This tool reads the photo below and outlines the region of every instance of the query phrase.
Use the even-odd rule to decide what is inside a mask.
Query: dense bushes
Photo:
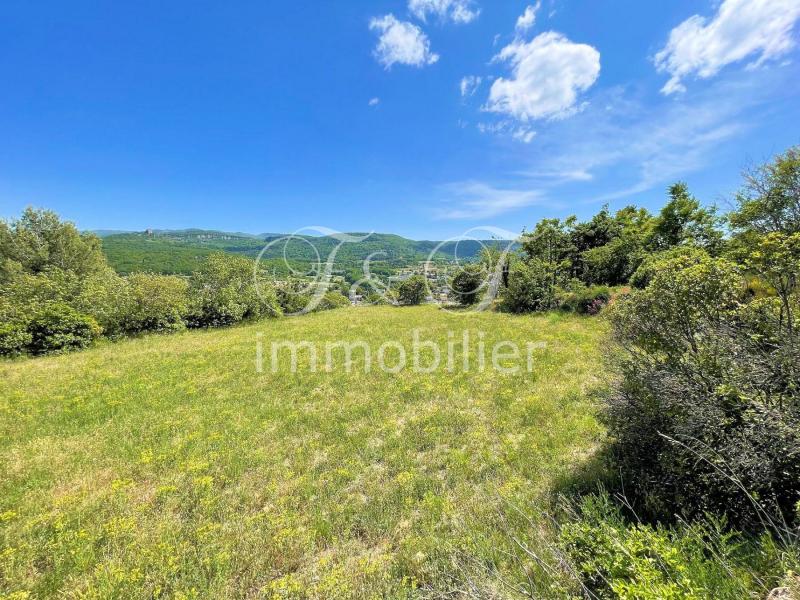
[[[95,320],[90,317],[79,313],[66,304],[60,303],[55,303],[46,307],[35,315],[27,325],[27,332],[31,338],[26,349],[34,355],[60,352],[88,347],[101,333],[101,329]]]
[[[544,263],[538,260],[524,261],[519,260],[513,263],[509,269],[508,286],[503,295],[501,305],[504,310],[517,313],[548,310],[555,307],[557,303],[557,289],[553,284],[553,275]]]
[[[253,262],[245,257],[235,256],[218,253],[207,258],[201,271],[194,273],[192,277],[192,310],[189,322],[194,326],[215,326],[228,325],[246,319],[280,315],[281,311],[275,290],[255,268]]]
[[[736,232],[728,258],[715,258],[702,250],[674,250],[645,261],[633,279],[638,289],[621,299],[610,313],[614,337],[623,350],[619,365],[622,377],[605,414],[614,444],[615,463],[645,513],[662,518],[676,513],[695,517],[708,511],[729,516],[732,521],[753,529],[779,529],[792,521],[800,495],[800,344],[797,333],[798,298],[796,285],[800,271],[800,235],[790,229],[800,204],[797,193],[781,187],[781,182],[760,179],[763,201],[749,193],[731,217]],[[754,279],[762,282],[759,294],[753,294]]]
[[[134,273],[127,277],[127,287],[125,296],[122,300],[124,315],[122,328],[126,333],[153,332],[165,332],[179,330],[185,327],[184,319],[188,310],[188,283],[182,277],[145,273]]]
[[[22,353],[29,347],[32,340],[32,335],[25,324],[17,322],[0,323],[0,356],[6,355],[11,356],[15,356]]]
[[[111,337],[144,332],[169,332],[189,326],[227,325],[245,319],[281,314],[274,288],[255,267],[253,261],[242,257],[220,254],[209,256],[201,270],[189,278],[138,272],[122,278],[106,265],[97,237],[79,234],[72,224],[62,222],[51,212],[28,209],[20,220],[9,223],[0,222],[0,355],[13,355],[23,353],[42,354],[86,347],[101,334]]]

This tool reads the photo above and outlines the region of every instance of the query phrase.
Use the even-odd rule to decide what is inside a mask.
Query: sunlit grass
[[[452,314],[432,308],[374,308],[346,309],[237,327],[128,340],[65,356],[0,363],[0,594],[139,598],[166,597],[414,597],[424,591],[452,589],[462,577],[480,578],[487,572],[513,575],[517,566],[504,558],[510,527],[530,527],[526,521],[510,522],[501,515],[504,503],[533,507],[543,503],[553,482],[570,474],[603,434],[595,418],[590,392],[602,383],[603,321],[566,315]],[[311,373],[301,365],[298,373],[255,371],[257,333],[267,347],[272,340],[365,340],[375,348],[390,338],[409,345],[414,327],[445,348],[448,331],[485,331],[487,345],[502,339],[548,343],[535,354],[534,371],[505,376],[494,371],[416,374],[407,369],[396,375],[359,369]]]

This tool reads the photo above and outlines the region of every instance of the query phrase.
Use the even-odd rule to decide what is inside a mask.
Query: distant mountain
[[[124,230],[100,229],[102,230],[90,230],[85,233],[91,233],[101,238],[104,238],[113,235],[123,234],[132,232]]]
[[[282,239],[288,234],[264,234],[260,236],[211,230],[189,229],[185,230],[151,230],[147,232],[111,234],[103,237],[103,248],[112,266],[119,272],[147,271],[188,274],[197,269],[205,257],[214,252],[221,251],[255,257],[263,252],[262,259],[280,271],[286,269],[284,257],[294,266],[305,269],[321,260],[326,261],[340,243],[339,239],[329,236],[296,236],[288,242]],[[485,245],[506,245],[504,241],[486,240],[468,240],[456,242],[416,241],[392,234],[372,234],[361,242],[343,242],[336,251],[334,269],[344,273],[359,273],[363,263],[368,257],[376,272],[389,271],[430,259],[435,261],[474,260]],[[351,237],[363,238],[367,233],[349,233]]]

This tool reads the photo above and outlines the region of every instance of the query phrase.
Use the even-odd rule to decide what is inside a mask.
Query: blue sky
[[[800,142],[800,0],[591,1],[385,0],[334,2],[30,2],[11,0],[0,11],[0,217],[14,217],[27,205],[51,208],[84,228],[132,229],[198,227],[254,232],[291,231],[312,224],[340,230],[393,232],[419,239],[446,238],[483,224],[518,232],[544,216],[591,215],[607,202],[614,209],[634,202],[655,210],[664,202],[666,185],[682,178],[703,202],[724,204],[738,185],[740,169]]]

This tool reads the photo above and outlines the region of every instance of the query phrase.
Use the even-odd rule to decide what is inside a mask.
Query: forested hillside
[[[304,269],[320,260],[324,262],[341,241],[332,237],[296,236],[291,241],[283,242],[283,234],[264,234],[260,236],[204,230],[184,230],[113,234],[102,238],[103,250],[111,265],[117,272],[125,274],[138,271],[148,271],[169,274],[189,274],[198,269],[203,259],[213,252],[219,251],[256,257],[265,247],[269,246],[262,258],[279,270],[285,268],[283,260],[285,251],[289,263]],[[378,273],[382,267],[397,268],[428,259],[432,252],[434,260],[475,259],[483,246],[502,244],[496,241],[465,240],[460,242],[416,241],[389,234],[371,234],[365,241],[344,243],[336,254],[337,267],[345,270],[354,269],[359,273],[362,262],[371,256]],[[367,233],[347,234],[357,238],[365,237]]]

